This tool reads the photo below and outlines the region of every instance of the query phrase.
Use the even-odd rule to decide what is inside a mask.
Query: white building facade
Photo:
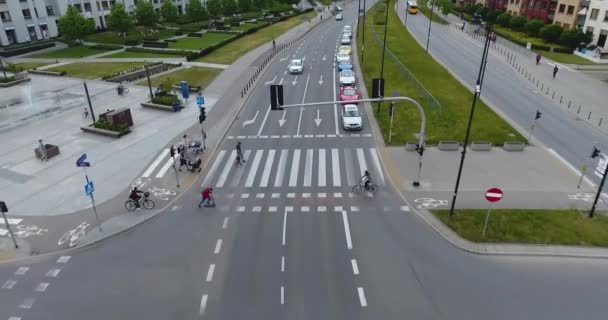
[[[592,43],[601,48],[603,52],[608,52],[608,0],[591,0],[587,13],[587,15],[583,29],[584,32],[593,33],[593,38]]]

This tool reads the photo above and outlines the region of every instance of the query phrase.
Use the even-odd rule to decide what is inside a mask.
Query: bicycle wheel
[[[128,94],[129,92],[129,90],[126,86],[123,90],[123,94]]]
[[[375,194],[378,190],[378,185],[374,184],[371,184],[369,188],[369,191],[373,194]]]
[[[137,208],[137,204],[133,200],[129,200],[125,202],[125,208],[129,211],[133,211]]]
[[[71,230],[63,234],[61,238],[59,239],[58,244],[59,246],[63,245],[63,244],[71,239],[73,235],[75,230]]]
[[[150,209],[154,208],[155,204],[152,200],[148,199],[146,199],[143,201],[143,205],[146,209]]]
[[[352,188],[352,192],[356,194],[360,193],[362,190],[362,189],[361,185],[356,185]]]

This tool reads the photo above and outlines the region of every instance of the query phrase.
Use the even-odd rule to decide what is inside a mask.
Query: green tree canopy
[[[496,22],[501,25],[506,27],[509,26],[511,15],[510,16],[507,12],[501,14],[496,18]]]
[[[534,19],[529,21],[525,23],[524,28],[525,32],[529,35],[535,36],[539,33],[540,29],[544,26],[544,22],[543,21],[538,19]]]
[[[206,9],[203,6],[200,0],[190,0],[190,2],[186,9],[186,13],[192,21],[198,21],[202,20],[206,18],[208,14]]]
[[[559,43],[560,37],[563,30],[562,27],[552,24],[543,27],[540,29],[539,34],[541,37],[547,41],[555,43]]]
[[[238,5],[240,11],[245,12],[251,11],[253,3],[252,0],[238,0]]]
[[[224,15],[228,16],[236,13],[238,9],[237,4],[235,0],[223,0],[222,8],[223,10]]]
[[[178,15],[178,11],[176,6],[174,6],[171,0],[164,0],[161,7],[161,14],[163,18],[167,21],[171,22],[175,22],[177,19]]]
[[[91,33],[95,32],[95,25],[93,21],[82,16],[74,6],[69,5],[67,9],[65,14],[58,20],[60,26],[61,34],[66,42],[70,44],[74,44],[78,40]]]
[[[151,2],[145,1],[138,1],[135,12],[135,14],[138,24],[139,24],[147,28],[153,28],[156,24],[158,20],[158,17]]]
[[[574,50],[581,42],[587,43],[591,42],[592,38],[592,34],[588,32],[588,34],[576,29],[570,29],[562,32],[560,36],[560,43],[565,46],[569,48]]]
[[[522,30],[524,26],[527,21],[526,18],[525,18],[521,16],[514,16],[512,17],[511,18],[509,24],[510,27],[516,30]]]
[[[112,6],[110,14],[106,17],[107,25],[108,23],[108,28],[112,31],[120,33],[125,33],[129,31],[133,24],[132,18],[130,17],[122,3],[117,3],[113,6]]]
[[[215,18],[219,16],[222,10],[222,5],[221,0],[208,0],[207,5],[207,9],[210,15]]]

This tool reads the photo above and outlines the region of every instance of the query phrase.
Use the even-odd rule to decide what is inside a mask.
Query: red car
[[[340,90],[340,101],[349,101],[358,100],[362,97],[358,89],[354,87],[350,86],[345,86],[347,87],[341,87]]]

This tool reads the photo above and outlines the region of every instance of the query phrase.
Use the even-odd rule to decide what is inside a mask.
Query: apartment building
[[[604,52],[608,52],[608,0],[591,0],[583,28],[583,32],[593,33],[593,38],[592,43],[601,48]]]
[[[55,7],[47,0],[0,0],[0,46],[5,46],[13,44],[48,38],[57,36],[56,13]]]
[[[577,20],[578,14],[582,9],[582,2],[579,0],[557,0],[557,8],[554,15],[553,23],[567,29],[575,28],[577,24]]]
[[[512,16],[516,16],[521,15],[521,12],[523,4],[525,0],[509,0],[506,6],[506,12]]]

